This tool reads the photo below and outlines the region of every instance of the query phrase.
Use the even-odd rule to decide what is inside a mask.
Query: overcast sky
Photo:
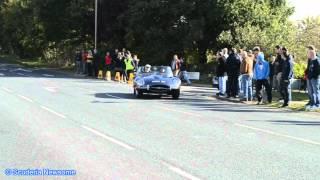
[[[320,0],[288,0],[290,4],[294,6],[296,11],[292,18],[292,19],[299,20],[305,18],[303,17],[312,16],[316,16],[320,15]]]

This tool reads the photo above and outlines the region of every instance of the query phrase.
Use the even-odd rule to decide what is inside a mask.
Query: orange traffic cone
[[[110,81],[111,81],[111,73],[112,72],[108,71],[107,70],[105,80]]]
[[[120,81],[121,80],[120,73],[121,72],[116,72],[115,79],[115,81]]]

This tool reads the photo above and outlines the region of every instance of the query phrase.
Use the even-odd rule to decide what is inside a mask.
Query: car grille
[[[170,88],[170,87],[165,85],[154,85],[150,87],[150,91],[157,92],[166,92],[171,89]]]

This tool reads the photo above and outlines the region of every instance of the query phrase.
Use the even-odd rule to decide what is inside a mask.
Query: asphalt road
[[[80,78],[50,70],[38,69],[27,69],[12,65],[1,64],[0,72],[0,179],[139,179],[255,179],[297,179],[316,180],[320,178],[320,114],[287,111],[260,106],[237,104],[218,100],[212,97],[215,89],[200,87],[182,87],[182,95],[180,100],[148,96],[143,99],[135,99],[132,94],[132,88],[125,84]],[[78,174],[70,177],[20,177],[6,176],[4,172],[6,168],[27,169],[45,168],[54,169],[74,169]]]

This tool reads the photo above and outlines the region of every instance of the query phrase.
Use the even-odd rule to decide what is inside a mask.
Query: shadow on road
[[[111,99],[118,99],[135,100],[153,100],[160,99],[164,99],[168,98],[166,96],[152,95],[144,95],[144,96],[140,98],[136,98],[133,94],[127,93],[97,93],[94,95],[96,98]]]
[[[263,122],[268,122],[273,124],[282,125],[291,125],[308,126],[320,126],[320,121],[316,121],[304,120],[266,120]],[[252,121],[257,121],[255,120],[249,120]],[[256,122],[261,122],[260,120]]]

